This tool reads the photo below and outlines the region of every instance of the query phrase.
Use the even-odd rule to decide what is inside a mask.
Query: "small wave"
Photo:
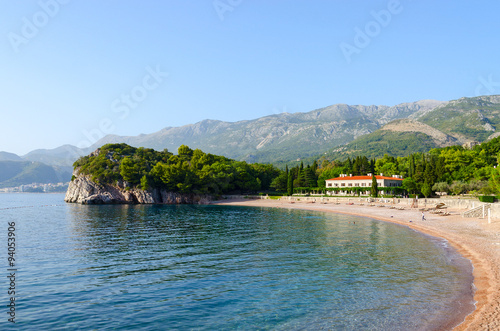
[[[20,206],[10,207],[0,208],[0,210],[20,209],[27,208],[35,208],[48,207],[52,207],[65,206],[61,204],[54,204],[52,205],[41,205],[33,206],[35,205],[27,206]]]

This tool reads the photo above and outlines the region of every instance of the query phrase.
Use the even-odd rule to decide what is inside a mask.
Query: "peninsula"
[[[191,203],[206,203],[213,198],[222,194],[233,193],[254,192],[269,189],[272,179],[280,174],[280,170],[271,165],[255,164],[249,164],[243,161],[235,161],[222,156],[205,153],[198,149],[194,150],[184,145],[180,146],[176,155],[166,150],[160,152],[152,149],[137,148],[124,144],[107,144],[88,155],[81,158],[74,163],[74,172],[65,197],[65,202],[87,204],[168,204]]]

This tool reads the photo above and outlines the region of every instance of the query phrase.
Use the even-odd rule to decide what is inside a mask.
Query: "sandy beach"
[[[214,202],[212,204],[280,208],[299,209],[355,215],[401,224],[430,235],[445,239],[465,257],[472,261],[474,268],[473,274],[476,290],[474,298],[477,302],[475,311],[471,314],[458,326],[453,330],[500,330],[500,220],[493,219],[489,224],[487,219],[475,218],[464,218],[459,214],[465,210],[448,209],[449,216],[436,215],[426,211],[425,215],[426,221],[422,220],[421,211],[407,207],[403,210],[389,208],[389,203],[384,207],[380,207],[357,203],[351,204],[341,203],[337,204],[331,203],[324,204],[298,201],[291,203],[285,200],[255,199],[234,199]]]

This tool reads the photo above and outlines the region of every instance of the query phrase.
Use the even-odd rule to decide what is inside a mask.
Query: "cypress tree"
[[[377,196],[378,198],[378,186],[377,181],[375,176],[373,174],[372,179],[371,192],[371,196],[376,198]]]
[[[287,188],[287,192],[288,196],[292,196],[293,192],[293,177],[291,173],[289,173],[288,177]]]
[[[411,154],[409,158],[409,171],[408,173],[409,177],[413,178],[415,174],[415,165],[414,154]]]

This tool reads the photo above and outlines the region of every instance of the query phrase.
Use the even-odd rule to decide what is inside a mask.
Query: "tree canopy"
[[[234,192],[251,192],[273,190],[290,194],[300,191],[325,190],[325,179],[335,178],[342,174],[362,175],[382,173],[387,176],[400,175],[404,178],[403,189],[410,194],[422,194],[429,197],[435,192],[444,192],[454,194],[460,194],[468,192],[486,194],[500,194],[500,171],[497,167],[500,157],[500,136],[470,149],[459,146],[432,149],[426,153],[413,153],[403,157],[397,157],[386,155],[378,159],[369,159],[365,156],[348,157],[344,161],[322,159],[321,163],[314,161],[310,164],[301,163],[289,169],[281,170],[269,164],[251,164],[204,152],[198,149],[194,150],[184,145],[180,146],[176,156],[166,149],[162,152],[146,148],[137,148],[124,144],[109,144],[102,147],[96,152],[81,158],[74,163],[81,173],[90,175],[95,182],[112,184],[122,180],[128,187],[139,187],[143,189],[163,188],[178,192],[191,192],[213,194],[220,194]]]
[[[79,168],[80,173],[90,175],[94,181],[103,184],[115,184],[119,181],[123,182],[126,187],[139,187],[143,189],[162,188],[175,192],[187,193],[218,194],[234,192],[255,192],[259,190],[268,190],[273,182],[282,172],[273,166],[266,164],[249,164],[245,162],[232,160],[225,157],[206,153],[198,149],[193,150],[184,145],[180,146],[177,156],[167,150],[160,152],[152,149],[131,147],[125,144],[109,144],[101,147],[97,152],[81,158],[74,163],[75,167]]]

